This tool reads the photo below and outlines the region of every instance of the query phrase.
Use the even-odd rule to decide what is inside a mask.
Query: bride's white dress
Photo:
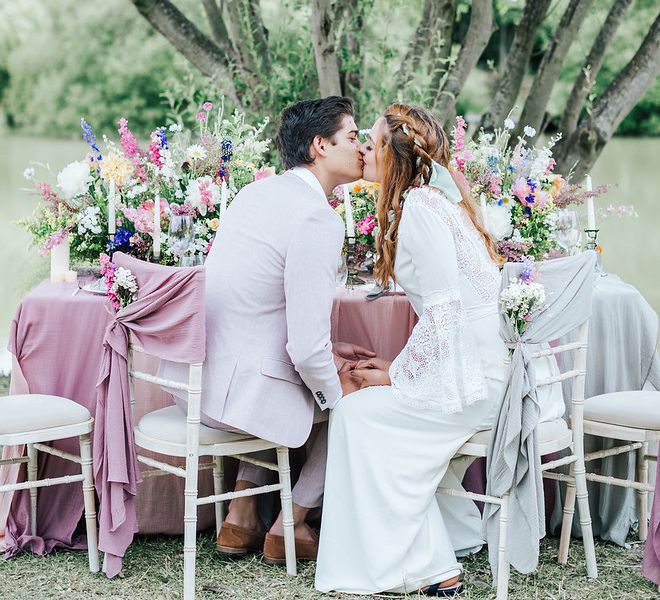
[[[490,428],[496,415],[504,374],[505,348],[499,336],[498,298],[501,276],[465,211],[448,200],[440,191],[426,187],[412,189],[406,198],[399,228],[395,271],[396,277],[420,319],[409,340],[390,368],[391,386],[370,387],[344,397],[331,412],[324,505],[315,585],[318,590],[365,594],[387,591],[410,592],[457,575],[462,570],[453,551],[481,544],[479,512],[473,502],[434,494],[439,484],[459,485],[464,469],[447,468],[457,449],[477,431]],[[541,397],[542,421],[557,418],[565,411],[559,387]],[[556,364],[537,365],[537,371],[556,371]]]

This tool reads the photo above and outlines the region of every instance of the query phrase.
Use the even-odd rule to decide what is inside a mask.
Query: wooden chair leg
[[[186,462],[186,473],[184,495],[184,600],[195,600],[196,539],[198,482],[198,456],[194,456],[188,456]]]
[[[566,486],[566,494],[563,509],[563,516],[558,555],[558,564],[566,564],[567,562],[571,537],[573,520],[575,510],[576,490],[575,483],[574,466],[572,463],[569,468],[569,476],[573,478]]]
[[[580,457],[576,462],[574,471],[579,517],[586,560],[587,574],[588,578],[598,578],[598,573],[590,512],[584,462]]]
[[[648,535],[648,491],[639,490],[636,492],[637,498],[637,511],[639,527],[639,541],[645,542]],[[648,471],[648,463],[645,457],[648,453],[648,443],[645,442],[637,451],[637,463],[636,467],[637,473],[637,481],[641,483],[647,484],[649,476]]]
[[[213,473],[214,493],[216,495],[221,495],[224,491],[224,458],[220,456],[215,456],[214,461]],[[215,502],[216,537],[220,534],[220,530],[225,516],[225,502]]]
[[[80,452],[82,472],[84,477],[82,489],[83,488],[84,509],[88,549],[88,556],[89,568],[91,572],[95,573],[99,571],[98,537],[96,507],[95,490],[93,473],[92,458],[91,439],[90,434],[84,434],[80,436]]]
[[[507,600],[508,596],[508,586],[510,574],[510,567],[508,557],[507,541],[508,525],[509,494],[507,493],[502,496],[501,501],[499,524],[498,566],[497,581],[497,589],[496,600]]]
[[[277,447],[277,456],[279,479],[282,486],[280,495],[281,499],[284,533],[285,553],[287,572],[288,575],[293,576],[297,574],[294,527],[292,503],[292,496],[288,448],[282,447]]]
[[[38,462],[38,455],[37,451],[32,444],[27,444],[27,453],[28,459],[27,468],[27,477],[28,481],[33,482],[37,480]],[[37,536],[37,496],[38,490],[35,486],[34,488],[29,488],[30,504],[30,520],[31,536]]]

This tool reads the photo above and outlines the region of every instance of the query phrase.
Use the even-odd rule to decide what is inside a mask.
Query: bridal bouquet
[[[106,294],[109,298],[113,307],[117,311],[125,307],[136,299],[138,290],[137,281],[135,277],[130,270],[122,267],[117,267],[111,260],[109,255],[102,253],[99,258],[100,266],[100,271],[106,287]]]
[[[501,312],[507,315],[514,326],[519,335],[523,334],[534,313],[545,306],[546,300],[545,289],[543,285],[533,280],[533,262],[526,258],[524,267],[519,277],[511,279],[509,285],[500,293],[500,304]]]
[[[174,264],[180,259],[166,233],[172,216],[184,216],[192,225],[186,252],[207,254],[220,221],[221,214],[239,190],[247,184],[273,172],[263,166],[263,156],[271,142],[262,136],[268,120],[254,126],[246,123],[243,115],[237,112],[224,119],[222,108],[215,110],[212,103],[206,101],[196,114],[196,131],[188,131],[179,122],[161,126],[151,133],[148,146],[141,147],[124,117],[118,120],[118,143],[105,138],[101,148],[92,127],[83,119],[81,125],[88,152],[84,159],[67,165],[58,175],[55,188],[46,182],[36,182],[34,190],[43,199],[33,216],[20,222],[31,234],[43,254],[59,243],[69,241],[73,260],[97,262],[101,252],[120,250],[142,259],[162,252],[161,263]],[[25,171],[26,178],[34,180],[34,168]]]
[[[539,260],[558,252],[555,234],[557,226],[557,209],[582,202],[589,196],[595,197],[606,191],[607,186],[601,186],[593,191],[582,191],[580,185],[571,185],[560,175],[553,172],[555,165],[551,149],[560,136],[552,137],[543,147],[529,147],[526,139],[535,137],[536,131],[530,127],[524,127],[524,134],[512,149],[509,144],[514,122],[509,118],[505,119],[504,126],[491,133],[480,131],[476,140],[466,139],[467,125],[463,117],[458,116],[452,134],[452,166],[463,174],[469,183],[472,196],[480,201],[484,225],[497,242],[499,252],[504,261],[518,262],[529,256]]]

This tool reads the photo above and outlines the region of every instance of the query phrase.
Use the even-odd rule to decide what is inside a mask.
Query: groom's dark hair
[[[300,101],[287,107],[282,111],[280,119],[280,126],[275,140],[283,166],[287,169],[302,165],[312,164],[314,160],[310,153],[310,146],[316,136],[330,138],[341,129],[342,121],[344,116],[354,116],[354,108],[351,100],[345,97],[335,96],[329,96],[325,98]]]

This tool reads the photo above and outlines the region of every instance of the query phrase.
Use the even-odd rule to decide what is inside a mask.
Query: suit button
[[[322,405],[326,403],[326,400],[325,399],[321,399],[320,401],[320,405],[321,403]]]

